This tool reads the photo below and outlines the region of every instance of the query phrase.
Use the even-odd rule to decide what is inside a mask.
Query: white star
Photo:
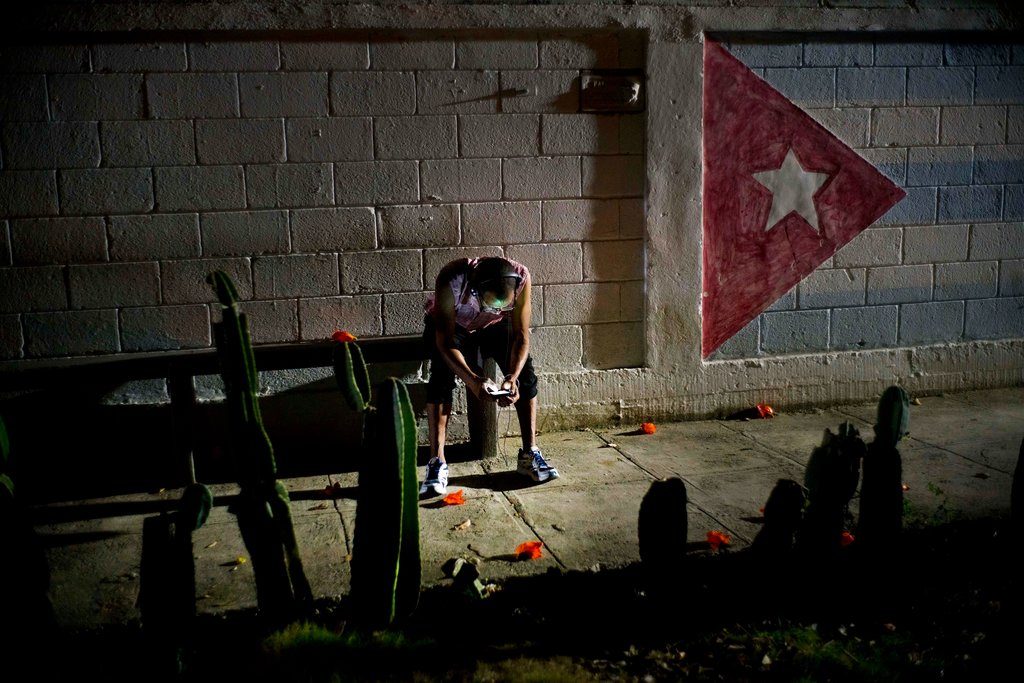
[[[781,167],[775,170],[753,173],[754,178],[773,193],[771,212],[765,227],[766,232],[770,230],[789,214],[795,211],[806,220],[817,233],[819,229],[817,210],[814,204],[813,195],[828,179],[829,175],[825,173],[809,172],[803,169],[796,156],[794,150],[790,147]]]

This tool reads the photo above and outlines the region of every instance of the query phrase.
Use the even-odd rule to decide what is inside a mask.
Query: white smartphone
[[[508,390],[501,389],[497,384],[488,383],[484,385],[485,390],[489,395],[497,397],[506,396],[510,396],[512,392]]]

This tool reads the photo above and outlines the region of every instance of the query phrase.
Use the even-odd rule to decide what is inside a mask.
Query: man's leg
[[[435,403],[427,402],[426,409],[428,418],[429,434],[430,458],[436,457],[445,462],[444,450],[446,441],[446,427],[452,408],[452,403]]]
[[[527,400],[520,398],[514,405],[516,409],[522,437],[523,450],[529,451],[535,446],[536,436],[536,411],[537,397],[535,396]]]

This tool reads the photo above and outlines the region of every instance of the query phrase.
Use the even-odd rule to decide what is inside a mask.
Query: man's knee
[[[525,363],[519,376],[519,388],[520,398],[529,400],[537,396],[538,392],[538,380],[533,367],[532,357],[528,355]]]

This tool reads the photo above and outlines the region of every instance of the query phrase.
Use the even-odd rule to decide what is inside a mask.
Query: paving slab
[[[840,424],[851,420],[851,416],[829,410],[818,410],[806,412],[779,413],[774,418],[743,421],[721,421],[719,424],[745,436],[757,444],[783,456],[796,463],[806,466],[814,449],[820,445],[826,428],[836,433]],[[858,428],[864,427],[859,423]]]

